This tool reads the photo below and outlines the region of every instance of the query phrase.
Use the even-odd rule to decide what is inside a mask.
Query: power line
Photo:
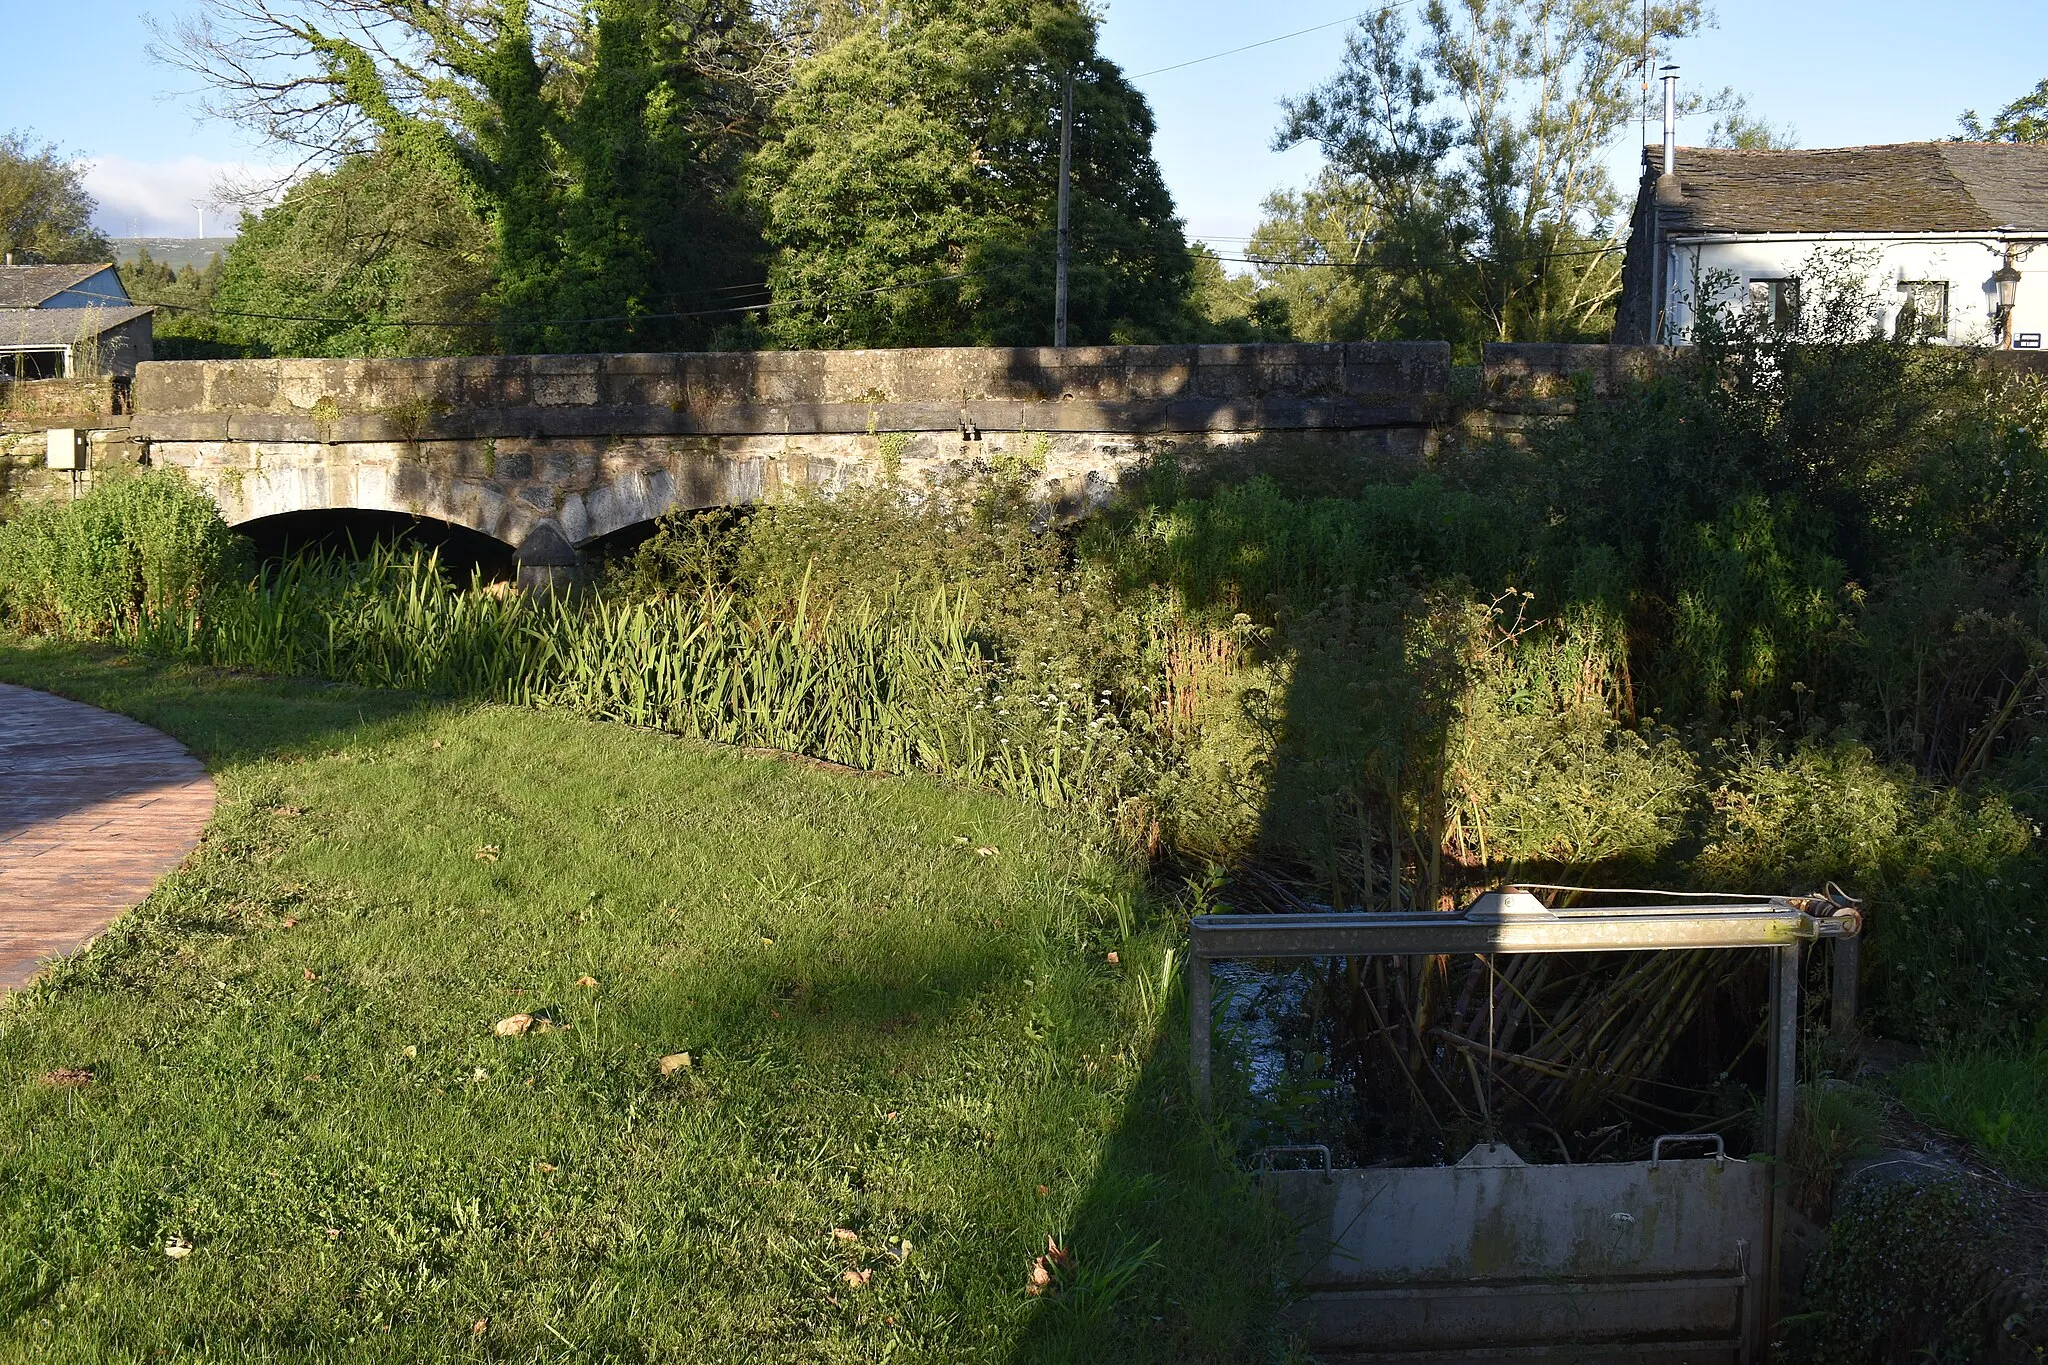
[[[1364,12],[1201,57],[1131,75],[1126,79],[1137,80],[1201,64],[1327,29],[1344,25],[1391,12],[1404,6],[1413,0],[1398,0],[1379,9]]]
[[[1447,269],[1466,264],[1525,264],[1562,257],[1597,256],[1626,251],[1626,244],[1611,244],[1593,248],[1563,249],[1539,253],[1513,261],[1490,261],[1486,258],[1464,258],[1427,261],[1365,261],[1305,260],[1287,258],[1215,255],[1217,261],[1265,266],[1392,271],[1432,269]]]

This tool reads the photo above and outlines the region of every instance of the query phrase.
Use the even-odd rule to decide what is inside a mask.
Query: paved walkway
[[[104,930],[115,917],[144,899],[155,883],[194,850],[214,808],[215,787],[200,762],[173,739],[139,722],[37,691],[0,683],[0,993],[26,984],[46,958],[71,952]]]

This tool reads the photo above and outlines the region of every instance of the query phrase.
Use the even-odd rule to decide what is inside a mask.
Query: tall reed
[[[806,589],[781,606],[764,605],[721,588],[655,599],[521,595],[450,583],[434,553],[377,547],[362,561],[311,555],[268,568],[253,581],[183,610],[139,619],[124,633],[128,643],[153,652],[215,664],[527,705],[545,705],[722,743],[773,748],[876,771],[941,773],[1057,805],[1105,798],[1100,748],[1085,698],[1005,705],[1021,682],[975,638],[966,595],[942,589],[923,596],[897,591],[851,607],[820,610]]]

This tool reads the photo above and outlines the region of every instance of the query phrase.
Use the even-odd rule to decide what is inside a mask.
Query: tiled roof
[[[1926,142],[1795,151],[1751,151],[1682,147],[1675,152],[1679,196],[1659,192],[1668,232],[1788,233],[1793,232],[1897,233],[1982,231],[2008,226],[2048,232],[2048,145]],[[1662,148],[1647,148],[1645,165],[1653,172],[1661,167]]]
[[[106,263],[89,264],[0,266],[0,308],[36,308],[49,299],[111,267]]]
[[[96,336],[152,313],[154,309],[145,306],[35,309],[0,308],[0,349],[24,347],[56,347],[76,343],[88,330]]]

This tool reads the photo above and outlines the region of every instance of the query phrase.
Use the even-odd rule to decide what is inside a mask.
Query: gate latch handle
[[[1719,1166],[1727,1161],[1724,1139],[1720,1134],[1668,1134],[1654,1138],[1650,1166],[1654,1169],[1663,1160],[1663,1150],[1666,1144],[1710,1144],[1713,1148],[1712,1158]]]

